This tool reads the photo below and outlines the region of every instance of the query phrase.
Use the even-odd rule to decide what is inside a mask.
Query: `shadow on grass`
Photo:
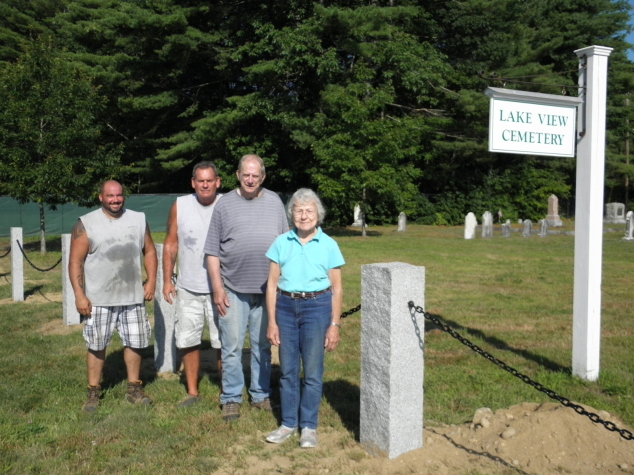
[[[104,390],[112,389],[123,382],[127,380],[127,374],[123,354],[124,350],[122,348],[111,352],[107,351],[103,372],[101,385]],[[145,386],[156,379],[157,375],[154,365],[154,345],[148,347],[140,350],[142,358],[140,377]]]
[[[456,331],[464,331],[470,336],[479,338],[488,344],[497,349],[511,352],[526,359],[534,362],[546,369],[555,372],[559,372],[570,375],[571,373],[571,367],[564,366],[541,355],[522,349],[518,349],[510,346],[504,341],[494,336],[489,336],[480,330],[463,326],[456,322],[448,319],[440,315],[434,314],[430,314],[431,316],[439,319]],[[429,320],[424,327],[426,332],[435,329],[444,331],[435,325]]]
[[[30,296],[32,296],[38,293],[43,296],[42,292],[41,291],[43,287],[43,285],[36,285],[24,291],[24,297],[25,299]]]
[[[359,441],[360,435],[359,429],[360,407],[360,388],[356,385],[344,380],[339,380],[324,382],[323,387],[323,394],[330,405],[338,414],[345,428],[354,434],[355,440]]]
[[[61,252],[61,238],[58,234],[57,236],[46,237],[46,248],[47,252]],[[25,239],[22,245],[25,252],[40,252],[40,242],[39,238],[35,241],[28,237],[28,241]]]
[[[326,234],[332,237],[361,237],[362,233],[360,228],[356,228],[352,229],[343,227],[336,227],[334,228],[325,228],[324,231]],[[378,237],[382,235],[382,233],[375,231],[371,231],[366,229],[366,237]]]

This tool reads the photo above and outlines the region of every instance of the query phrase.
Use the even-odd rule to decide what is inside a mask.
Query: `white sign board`
[[[575,157],[577,107],[582,100],[578,98],[493,88],[488,88],[485,92],[490,98],[489,151],[505,153],[567,157]]]

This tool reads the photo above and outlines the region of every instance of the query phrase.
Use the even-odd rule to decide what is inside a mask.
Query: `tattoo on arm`
[[[85,234],[86,232],[85,228],[81,220],[78,220],[76,224],[74,226],[72,230],[72,239],[76,239]]]

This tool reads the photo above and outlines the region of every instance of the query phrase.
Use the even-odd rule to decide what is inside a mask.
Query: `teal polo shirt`
[[[277,237],[265,255],[280,266],[281,274],[278,285],[281,290],[288,292],[316,292],[327,289],[331,285],[328,275],[330,269],[344,265],[345,261],[336,242],[319,228],[315,236],[306,244],[302,245],[294,229]]]

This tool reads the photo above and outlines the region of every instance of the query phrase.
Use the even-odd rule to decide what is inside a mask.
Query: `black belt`
[[[291,297],[293,299],[297,299],[301,298],[304,299],[313,298],[319,295],[330,291],[330,287],[321,291],[313,292],[288,292],[278,289],[278,291],[283,295]]]

